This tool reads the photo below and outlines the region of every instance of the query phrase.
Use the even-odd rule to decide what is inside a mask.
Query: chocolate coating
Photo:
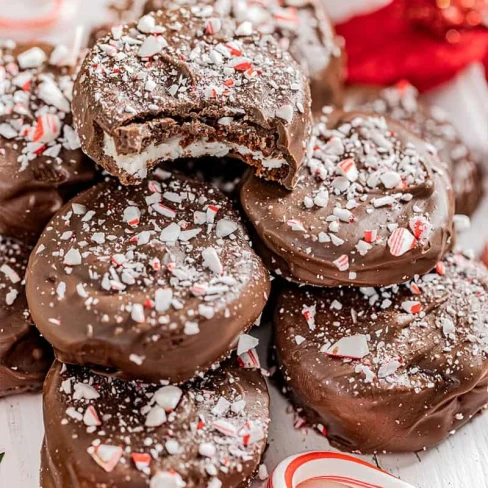
[[[453,191],[445,167],[433,153],[431,147],[397,122],[367,113],[334,111],[317,123],[314,130],[315,138],[313,152],[302,166],[298,186],[290,192],[248,174],[241,188],[240,197],[244,210],[255,229],[263,249],[262,255],[270,269],[291,280],[321,286],[370,286],[400,283],[432,269],[452,245]]]
[[[149,180],[144,187],[123,187],[113,180],[102,183],[78,196],[55,216],[42,235],[29,263],[27,281],[27,297],[35,323],[54,348],[59,361],[104,368],[124,378],[140,378],[151,383],[163,379],[178,382],[186,381],[226,357],[236,346],[239,336],[255,322],[265,305],[269,288],[268,273],[250,246],[246,232],[229,199],[209,185],[158,170],[154,180]]]
[[[53,360],[52,347],[41,337],[33,324],[27,308],[24,285],[24,277],[30,249],[26,246],[12,239],[0,236],[0,397],[8,395],[40,390],[47,372]]]
[[[137,24],[130,24],[100,40],[86,57],[76,82],[73,112],[83,150],[110,173],[118,177],[123,184],[136,184],[146,177],[147,171],[161,161],[189,157],[213,156],[222,157],[227,155],[238,158],[253,166],[261,176],[278,181],[290,188],[295,184],[298,169],[303,159],[311,130],[310,93],[307,78],[288,53],[282,52],[271,37],[267,38],[240,26],[232,19],[220,17],[211,5],[191,9],[185,8],[161,11],[144,16]]]
[[[305,0],[298,2],[294,0],[257,2],[249,0],[220,0],[216,2],[212,0],[148,0],[145,7],[145,13],[173,7],[178,8],[182,5],[215,4],[215,8],[224,15],[230,15],[240,23],[248,21],[263,35],[272,35],[276,37],[281,48],[288,51],[310,76],[312,100],[313,111],[320,113],[323,106],[328,105],[342,106],[344,95],[345,57],[341,47],[342,39],[336,37],[334,28],[320,0]]]
[[[289,287],[282,291],[277,301],[274,320],[277,352],[281,367],[294,400],[311,423],[324,425],[329,442],[340,449],[365,453],[388,451],[401,452],[415,451],[434,446],[442,441],[468,421],[488,403],[488,329],[487,325],[488,297],[488,272],[482,264],[457,255],[448,255],[436,272],[424,276],[409,284],[381,289],[368,288],[320,289]],[[349,345],[343,342],[348,337]]]
[[[430,142],[437,148],[440,158],[447,164],[452,176],[456,206],[456,213],[470,215],[475,211],[483,196],[483,186],[482,169],[479,163],[462,141],[457,131],[443,111],[420,100],[418,92],[413,86],[403,82],[389,88],[359,86],[349,88],[347,92],[346,108],[368,110],[386,115],[401,122],[425,140]]]
[[[42,451],[41,488],[115,487],[120,488],[204,488],[209,487],[244,488],[249,486],[265,448],[269,418],[269,399],[266,384],[259,371],[238,368],[229,361],[218,371],[201,380],[176,390],[177,407],[165,414],[161,402],[161,386],[120,381],[93,374],[88,369],[55,363],[47,378],[44,393],[44,419],[46,431]],[[122,457],[111,467],[107,464],[103,467],[94,459],[108,448]],[[217,428],[235,429],[236,435],[227,435]],[[227,406],[220,409],[222,402]]]
[[[28,44],[15,45],[12,41],[4,41],[0,46],[0,104],[2,108],[0,112],[0,228],[1,234],[32,242],[36,240],[51,217],[66,201],[83,188],[95,177],[95,167],[81,152],[78,139],[72,127],[70,108],[71,93],[74,77],[73,67],[65,66],[66,58],[62,51],[63,46],[58,46],[55,50],[52,46]]]

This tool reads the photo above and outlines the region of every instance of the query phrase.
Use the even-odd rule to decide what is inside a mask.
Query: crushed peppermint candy
[[[366,91],[363,96],[351,100],[350,105],[374,112],[378,114],[386,115],[404,124],[412,131],[430,144],[432,154],[438,153],[441,160],[446,163],[453,176],[454,191],[456,198],[456,208],[459,213],[471,214],[479,202],[481,185],[477,185],[476,181],[480,176],[477,160],[469,151],[449,117],[443,110],[438,107],[429,105],[420,99],[418,90],[405,79],[390,87],[377,90]]]
[[[124,381],[95,374],[86,368],[57,364],[51,379],[60,385],[52,385],[59,394],[55,401],[61,415],[59,427],[68,434],[66,438],[68,442],[76,436],[78,443],[84,444],[94,462],[89,476],[92,482],[99,478],[97,465],[107,473],[112,473],[121,464],[125,470],[135,469],[151,488],[183,487],[198,473],[205,486],[212,486],[220,471],[228,473],[243,473],[247,478],[257,469],[265,447],[269,420],[269,409],[265,383],[258,372],[242,374],[239,368],[227,361],[219,370],[191,384],[180,387],[169,385],[161,388],[136,381]],[[97,390],[98,397],[89,399],[74,397],[72,385],[79,390],[81,385]],[[46,437],[53,435],[58,427],[53,425],[53,430],[47,428]],[[185,464],[178,462],[179,456],[185,456]],[[256,375],[252,381],[248,374]]]
[[[54,218],[41,238],[32,272],[34,279],[46,283],[47,293],[41,295],[35,292],[40,309],[45,309],[46,321],[38,327],[55,328],[60,337],[79,327],[92,338],[101,340],[101,347],[119,347],[103,332],[111,329],[116,338],[124,330],[130,331],[134,346],[126,358],[121,358],[121,368],[129,367],[149,381],[160,379],[154,361],[166,362],[158,347],[146,347],[142,342],[159,343],[162,350],[181,340],[182,333],[188,337],[217,334],[222,320],[235,320],[235,330],[229,337],[221,334],[222,348],[230,353],[233,340],[258,318],[264,306],[269,285],[268,276],[261,262],[251,248],[247,234],[230,200],[208,184],[190,180],[182,176],[169,174],[150,182],[143,191],[140,187],[122,187],[113,179],[91,189],[89,200],[81,196]],[[206,364],[189,352],[184,379],[189,379],[221,358],[220,347],[205,354]],[[152,196],[163,199],[169,211],[162,213],[156,208]],[[164,379],[178,381],[181,377],[165,375]],[[44,272],[58,277],[54,281],[43,276]],[[197,211],[206,219],[193,219]],[[11,275],[4,266],[4,274]],[[181,353],[185,355],[185,341]],[[76,296],[74,301],[66,298]]]
[[[321,286],[400,283],[412,278],[415,273],[428,272],[449,248],[452,234],[452,214],[449,209],[452,187],[443,164],[426,150],[425,143],[403,129],[399,124],[383,117],[367,113],[331,111],[323,116],[314,126],[312,143],[301,167],[299,183],[291,193],[269,192],[257,178],[251,175],[245,178],[240,195],[244,209],[262,241],[273,254],[280,258],[271,264],[273,269],[298,282]],[[410,258],[416,266],[408,266]]]
[[[2,55],[0,59],[0,103],[2,116],[2,124],[0,124],[0,136],[9,140],[6,144],[18,153],[18,172],[25,171],[32,161],[42,156],[47,156],[52,164],[69,167],[68,160],[73,158],[59,154],[61,150],[74,151],[80,148],[79,140],[73,128],[70,114],[73,85],[77,73],[59,58],[64,47],[49,48],[31,47],[27,50],[21,45],[16,46],[12,41],[4,41],[1,47]]]
[[[448,254],[432,272],[415,278],[412,282],[380,288],[369,287],[353,288],[286,288],[278,298],[275,325],[278,344],[286,344],[279,353],[284,371],[290,375],[289,360],[296,365],[297,351],[304,347],[317,372],[323,370],[326,379],[324,383],[334,383],[336,379],[326,373],[328,368],[335,368],[327,360],[344,366],[337,378],[341,385],[333,388],[349,390],[356,395],[371,395],[371,389],[387,391],[395,387],[412,389],[412,393],[432,388],[435,383],[442,389],[447,374],[463,388],[466,375],[479,377],[488,358],[488,270],[466,252]],[[310,329],[299,316],[311,307],[315,307],[314,328]],[[300,378],[305,378],[308,373],[302,372]],[[471,372],[476,363],[476,373]]]
[[[93,122],[103,128],[102,150],[94,154],[95,142],[81,136],[84,151],[125,183],[143,180],[159,160],[173,160],[185,157],[239,155],[246,163],[258,167],[263,177],[279,179],[291,187],[296,175],[297,160],[302,158],[301,151],[285,150],[276,142],[284,125],[308,138],[310,122],[310,99],[307,77],[288,51],[288,45],[283,46],[273,38],[274,28],[263,33],[251,19],[238,20],[222,10],[219,3],[204,1],[202,5],[177,5],[148,13],[136,22],[122,26],[122,33],[110,33],[97,42],[83,63],[76,87],[78,92],[73,104],[73,112],[80,135]],[[160,131],[149,131],[141,144],[128,143],[122,153],[118,144],[118,135],[132,118],[134,133],[141,135],[148,123],[139,115],[150,114],[151,125],[162,127]],[[201,126],[203,130],[196,130],[188,124],[175,123],[169,130],[165,120],[177,121],[192,106],[195,127]],[[273,8],[262,12],[272,21],[276,20],[272,12],[285,10],[274,0]],[[251,17],[255,16],[260,7],[253,4]],[[326,65],[331,53],[325,50]],[[203,101],[206,106],[204,115],[200,108]],[[239,19],[246,11],[239,7]],[[265,114],[264,119],[257,115],[257,110]],[[109,167],[108,158],[115,163]]]

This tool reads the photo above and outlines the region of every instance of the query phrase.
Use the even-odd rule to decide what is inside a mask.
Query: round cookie
[[[310,76],[312,100],[312,109],[319,114],[323,106],[328,105],[342,106],[344,94],[345,61],[341,46],[343,41],[335,35],[334,28],[320,0],[293,0],[257,2],[250,0],[220,0],[216,2],[209,0],[148,0],[145,7],[145,13],[173,7],[178,9],[181,5],[214,4],[216,9],[223,15],[230,15],[240,23],[251,22],[254,28],[263,35],[272,35],[276,37],[281,48],[289,52]]]
[[[274,319],[277,352],[282,370],[294,400],[312,424],[321,424],[331,444],[340,449],[365,453],[389,451],[415,451],[435,446],[467,422],[488,403],[488,292],[488,272],[482,264],[460,255],[449,254],[433,272],[406,284],[387,288],[359,288],[327,289],[289,287],[281,291],[277,301]]]
[[[314,147],[300,171],[299,183],[291,193],[248,174],[242,186],[240,196],[242,205],[261,242],[257,244],[269,268],[291,280],[321,286],[370,286],[400,283],[431,270],[451,246],[454,204],[451,184],[444,166],[435,155],[435,150],[397,122],[367,113],[334,111],[322,117],[314,129]]]
[[[303,160],[311,130],[310,93],[307,77],[288,53],[282,52],[272,37],[264,37],[253,31],[249,23],[238,24],[232,19],[220,17],[211,5],[156,12],[146,15],[137,23],[114,29],[110,35],[100,40],[86,57],[76,82],[73,112],[83,150],[99,164],[124,184],[136,184],[146,177],[148,170],[160,162],[182,158],[207,156],[222,157],[227,155],[238,158],[255,167],[256,174],[275,180],[290,188],[295,184],[297,170]]]
[[[105,486],[125,488],[225,488],[244,488],[249,486],[265,449],[269,419],[269,399],[266,384],[259,371],[239,368],[229,361],[219,370],[194,383],[180,387],[142,384],[138,382],[127,382],[96,375],[85,368],[55,364],[47,377],[44,393],[45,440],[42,449],[41,488],[64,488],[70,486]]]
[[[53,360],[52,348],[39,334],[32,322],[27,306],[24,287],[25,283],[24,277],[30,249],[26,246],[10,238],[0,236],[0,397],[14,394],[40,390],[47,372]]]
[[[240,337],[258,318],[266,302],[269,289],[268,273],[251,247],[245,230],[230,200],[210,185],[157,170],[153,179],[138,187],[123,187],[112,179],[88,190],[74,199],[54,217],[42,235],[30,259],[27,280],[27,297],[34,322],[54,348],[59,361],[96,367],[124,378],[155,382],[162,379],[179,382],[188,380],[229,355]]]
[[[439,157],[447,164],[452,176],[456,205],[456,213],[470,215],[475,211],[480,202],[483,195],[483,187],[482,168],[462,141],[456,129],[449,120],[447,115],[439,108],[421,101],[417,90],[407,82],[401,82],[389,88],[358,86],[347,89],[346,109],[352,109],[369,110],[373,112],[386,115],[403,123],[418,135],[435,146],[439,153]]]
[[[95,177],[95,167],[81,152],[78,138],[72,126],[70,102],[75,70],[67,64],[72,60],[70,52],[62,45],[56,46],[25,44],[17,45],[12,41],[1,41],[0,46],[0,206],[0,233],[28,241],[35,242],[47,222],[63,203],[88,184]]]

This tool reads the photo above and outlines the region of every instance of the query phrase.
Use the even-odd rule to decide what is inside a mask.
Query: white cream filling
[[[153,144],[147,147],[140,153],[127,155],[121,155],[117,152],[114,139],[106,133],[104,135],[104,151],[106,155],[112,157],[115,161],[118,167],[129,174],[141,179],[146,178],[148,164],[160,160],[173,160],[185,157],[200,157],[204,156],[223,157],[231,152],[235,152],[243,156],[249,155],[266,169],[274,169],[279,168],[287,162],[282,158],[275,158],[265,157],[261,151],[252,151],[245,146],[233,143],[226,142],[208,141],[206,138],[197,140],[193,142],[185,147],[180,144],[183,138],[179,136],[172,137],[165,142],[157,145]]]

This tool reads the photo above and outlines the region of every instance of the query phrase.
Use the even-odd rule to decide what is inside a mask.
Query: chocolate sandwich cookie
[[[46,380],[44,395],[45,440],[42,449],[41,488],[93,487],[144,488],[244,488],[249,486],[258,467],[266,445],[269,417],[269,399],[266,384],[259,371],[239,368],[230,361],[219,370],[196,382],[181,387],[170,385],[148,385],[137,382],[128,382],[97,375],[84,368],[55,363]]]
[[[84,151],[124,184],[136,184],[146,177],[149,169],[159,162],[188,157],[212,156],[217,157],[230,156],[238,158],[255,167],[256,174],[275,180],[290,188],[295,184],[298,169],[302,162],[311,131],[310,94],[307,77],[288,53],[282,51],[272,37],[260,35],[249,22],[238,23],[230,18],[220,16],[211,4],[189,8],[170,9],[146,15],[137,23],[113,29],[110,35],[100,40],[86,57],[76,82],[73,109],[75,121]]]
[[[230,15],[240,23],[249,21],[257,31],[264,35],[274,35],[282,49],[288,51],[310,76],[313,110],[319,113],[324,105],[333,105],[342,106],[344,91],[345,61],[341,46],[343,40],[336,36],[331,22],[320,0],[269,0],[261,3],[251,0],[220,0],[216,2],[212,0],[148,0],[145,7],[145,13],[170,8],[180,8],[182,4],[189,6],[211,4],[223,15]]]
[[[49,342],[53,344],[58,359],[63,362],[92,366],[125,378],[155,382],[162,379],[178,382],[186,381],[229,355],[240,337],[258,318],[266,302],[269,289],[268,273],[251,247],[245,230],[229,199],[212,186],[158,170],[142,187],[123,187],[112,179],[88,190],[74,199],[54,217],[42,235],[29,263],[27,281],[27,297],[34,321]]]
[[[327,289],[290,287],[283,290],[277,301],[274,319],[277,352],[283,373],[293,398],[310,422],[320,427],[332,445],[341,449],[366,453],[388,451],[415,451],[434,446],[442,441],[468,421],[488,403],[488,292],[488,272],[482,264],[450,253],[433,272],[406,284],[385,288],[359,288]]]
[[[429,272],[451,247],[454,206],[452,188],[444,164],[437,158],[435,150],[396,121],[366,113],[334,111],[324,117],[315,125],[313,150],[300,170],[299,184],[291,192],[261,180],[249,174],[242,185],[240,197],[245,211],[256,232],[260,251],[270,269],[294,281],[321,286],[353,285],[358,286],[390,285],[411,279],[414,275]]]
[[[35,241],[52,215],[70,198],[89,183],[95,176],[95,167],[81,152],[78,137],[72,126],[71,109],[71,99],[74,76],[72,52],[60,45],[55,48],[51,46],[27,44],[17,45],[12,41],[2,41],[0,47],[0,233],[24,240]]]
[[[433,144],[439,152],[439,157],[447,164],[452,176],[456,205],[456,213],[461,214],[471,215],[476,209],[483,195],[483,181],[481,167],[462,140],[446,114],[440,109],[421,101],[417,90],[407,82],[401,82],[396,85],[388,88],[373,87],[352,87],[348,89],[346,102],[349,109],[363,109],[386,115],[401,122],[425,140]]]
[[[28,247],[12,239],[0,236],[0,397],[37,390],[41,389],[45,376],[53,360],[52,347],[42,338],[33,324],[28,310],[24,287],[25,283],[24,277],[30,251]]]

